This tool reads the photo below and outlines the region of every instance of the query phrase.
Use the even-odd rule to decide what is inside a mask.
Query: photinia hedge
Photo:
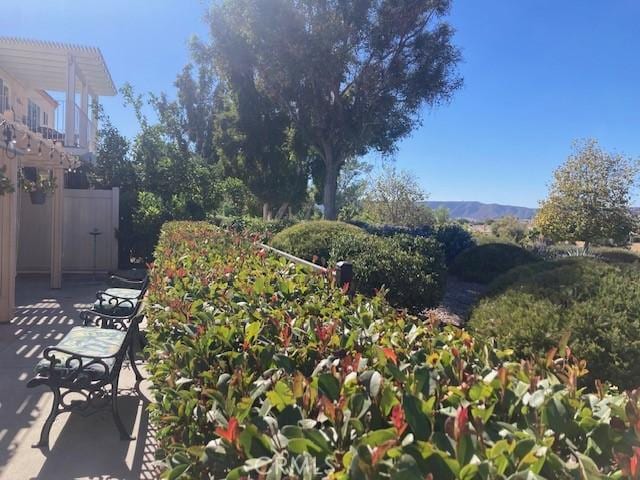
[[[565,350],[560,356],[552,352],[537,362],[513,361],[512,353],[474,339],[464,330],[438,326],[389,307],[382,294],[372,298],[347,295],[326,277],[308,271],[255,247],[250,239],[205,223],[176,222],[165,224],[156,251],[148,300],[150,370],[155,398],[151,411],[159,445],[157,455],[165,464],[164,478],[199,478],[466,479],[521,479],[638,478],[640,470],[640,398],[636,393],[614,394],[601,387],[591,395],[576,386],[587,367]]]

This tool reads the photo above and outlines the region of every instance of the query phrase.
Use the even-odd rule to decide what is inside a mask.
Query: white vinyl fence
[[[94,263],[94,236],[89,233],[98,230],[101,234],[96,236],[96,270],[101,271],[116,269],[118,261],[118,245],[116,235],[119,223],[119,188],[108,190],[88,190],[64,189],[63,238],[63,259],[62,264],[63,272],[71,273],[92,272]],[[18,247],[18,256],[17,269],[19,273],[49,272],[51,255],[51,199],[49,195],[44,205],[32,205],[28,193],[22,193],[19,202]]]

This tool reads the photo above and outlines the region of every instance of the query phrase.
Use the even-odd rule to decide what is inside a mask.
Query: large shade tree
[[[553,240],[566,241],[583,241],[587,250],[592,242],[605,242],[626,243],[636,224],[636,219],[630,208],[632,190],[635,184],[638,171],[638,162],[623,155],[604,151],[594,139],[575,143],[573,154],[569,156],[566,162],[555,171],[548,198],[541,202],[540,208],[535,219],[535,225],[543,235]]]
[[[423,105],[433,106],[448,98],[462,83],[455,70],[460,57],[458,49],[452,45],[453,30],[445,20],[450,6],[450,0],[224,0],[215,4],[208,17],[211,28],[211,51],[219,72],[244,71],[243,80],[251,79],[257,91],[268,97],[282,113],[286,113],[314,155],[321,157],[324,170],[323,202],[326,218],[335,219],[337,181],[340,170],[347,159],[375,150],[385,154],[393,152],[397,140],[407,135],[419,121],[419,111]],[[235,76],[226,75],[233,82]]]
[[[255,90],[251,82],[244,82],[242,88],[236,85],[236,91],[219,87],[215,105],[214,138],[216,151],[226,174],[241,178],[262,205],[264,219],[283,215],[289,207],[298,208],[307,196],[308,168],[305,156],[287,117],[277,110],[269,99]]]

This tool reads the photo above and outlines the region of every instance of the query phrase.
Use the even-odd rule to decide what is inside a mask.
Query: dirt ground
[[[458,326],[463,326],[467,319],[469,312],[478,299],[486,290],[486,286],[481,284],[461,281],[453,277],[449,277],[447,283],[443,299],[439,306],[427,312],[429,314],[434,315],[443,323],[452,324]]]

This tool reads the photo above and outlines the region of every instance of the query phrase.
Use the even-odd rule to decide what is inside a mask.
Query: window
[[[43,118],[42,125],[47,126],[48,126],[48,114],[47,112],[43,112]]]
[[[40,107],[30,99],[28,100],[27,121],[27,125],[29,129],[33,131],[37,131],[40,126]]]

